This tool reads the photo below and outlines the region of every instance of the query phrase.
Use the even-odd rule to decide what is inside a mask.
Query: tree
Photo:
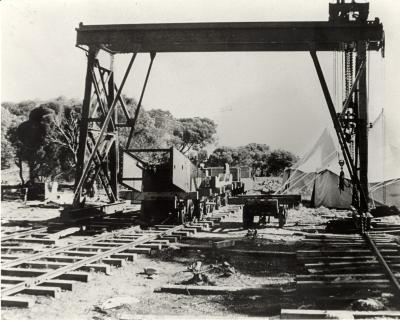
[[[207,161],[208,157],[208,153],[206,150],[202,149],[203,150],[195,151],[190,151],[188,158],[190,159],[192,163],[198,166],[202,163],[204,163]]]
[[[11,113],[9,111],[6,107],[2,106],[1,109],[1,168],[2,170],[10,168],[11,164],[12,164],[13,156],[15,152],[13,147],[10,141],[10,136],[9,131],[16,126],[17,121],[17,117]]]
[[[252,172],[258,175],[263,176],[277,175],[281,174],[285,167],[289,167],[296,161],[296,157],[290,152],[283,150],[277,150],[271,151],[268,145],[264,144],[250,143],[250,144],[236,148],[228,147],[220,147],[214,150],[208,159],[207,166],[222,166],[226,163],[232,166],[248,166],[252,167]]]
[[[53,129],[49,134],[49,139],[54,143],[58,144],[60,152],[59,156],[60,160],[60,165],[62,172],[61,176],[68,180],[73,178],[77,163],[77,155],[79,144],[79,137],[81,113],[81,105],[76,105],[74,106],[64,106],[62,113],[53,116]]]
[[[216,128],[217,126],[215,122],[210,119],[206,118],[195,117],[193,118],[182,118],[177,120],[175,130],[174,128],[173,134],[177,139],[175,143],[179,151],[186,153],[191,150],[198,151],[206,146],[215,142]]]
[[[267,170],[269,175],[277,176],[282,174],[283,170],[288,167],[292,166],[297,160],[297,157],[293,154],[291,152],[279,149],[278,149],[271,152],[267,160],[268,166]]]
[[[58,147],[56,143],[51,140],[50,134],[52,130],[54,122],[54,115],[59,109],[59,105],[52,103],[46,103],[32,110],[29,115],[29,119],[18,126],[16,133],[19,141],[16,146],[16,152],[17,158],[21,161],[25,161],[28,163],[29,171],[29,181],[34,182],[38,180],[43,181],[48,177],[54,177],[59,168]]]
[[[237,165],[237,163],[233,156],[235,152],[235,148],[233,148],[224,146],[216,149],[215,149],[209,157],[207,161],[207,166],[213,167],[220,166],[224,166],[226,162],[227,163],[232,166]]]

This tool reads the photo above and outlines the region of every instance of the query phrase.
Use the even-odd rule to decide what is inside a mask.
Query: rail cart
[[[268,223],[270,223],[270,216],[278,219],[280,229],[285,225],[289,207],[293,207],[299,205],[301,201],[301,195],[241,195],[234,197],[228,199],[229,204],[234,204],[243,205],[243,228],[246,229],[251,228],[255,226],[254,221],[255,217],[259,216],[259,220],[258,224],[265,224],[268,216]]]
[[[211,177],[207,173],[206,169],[198,168],[184,155],[175,148],[167,149],[132,149],[124,151],[121,184],[132,191],[130,201],[141,205],[141,221],[144,225],[165,224],[180,224],[200,218],[220,206],[225,205],[232,186],[232,177],[229,170],[215,173]]]

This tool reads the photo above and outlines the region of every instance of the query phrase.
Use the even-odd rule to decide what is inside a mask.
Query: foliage
[[[278,149],[273,151],[272,151],[268,157],[268,171],[269,175],[274,175],[272,176],[280,175],[284,169],[293,165],[297,160],[296,156],[294,155],[290,152],[284,150]]]
[[[177,147],[182,153],[186,153],[191,150],[198,151],[206,146],[215,142],[216,128],[216,123],[210,119],[206,118],[195,117],[193,118],[182,118],[177,120],[175,128],[173,134],[178,140],[176,143]]]
[[[262,176],[277,175],[281,174],[285,167],[291,166],[296,161],[296,157],[290,152],[282,150],[276,150],[270,151],[269,146],[264,144],[250,143],[250,144],[236,148],[226,146],[215,149],[209,157],[207,161],[207,166],[223,166],[226,162],[232,166],[251,166],[253,173]]]
[[[18,103],[2,102],[1,113],[1,168],[5,169],[16,165],[20,170],[20,177],[23,184],[26,180],[22,175],[22,168],[26,163],[30,171],[29,180],[44,180],[57,178],[70,181],[73,177],[76,168],[81,110],[81,102],[76,100],[59,97],[49,101],[26,100]],[[263,175],[277,175],[286,167],[295,162],[295,156],[288,151],[280,150],[271,151],[268,145],[253,143],[236,148],[228,147],[218,147],[209,157],[205,147],[216,141],[216,124],[212,119],[198,117],[177,119],[167,110],[156,109],[146,110],[143,107],[139,113],[136,125],[133,132],[134,138],[131,144],[131,148],[166,148],[174,146],[189,157],[194,163],[198,164],[206,162],[207,166],[223,166],[226,162],[233,166],[251,166],[254,172]],[[125,148],[129,136],[130,128],[118,127],[120,148]],[[123,99],[131,118],[138,104],[135,99],[123,96]],[[126,122],[126,118],[122,109],[118,109],[118,123]]]
[[[62,177],[68,180],[75,168],[74,164],[67,162],[71,156],[68,150],[61,143],[62,139],[56,127],[65,130],[66,125],[73,117],[75,121],[76,115],[72,116],[71,111],[71,106],[76,111],[81,111],[75,100],[68,100],[63,97],[60,97],[54,100],[46,102],[34,101],[26,101],[18,103],[2,103],[2,168],[10,167],[14,162],[20,170],[20,178],[23,185],[26,180],[22,175],[22,168],[25,162],[28,166],[29,170],[29,181],[42,181],[49,178]],[[6,149],[8,145],[11,149]]]
[[[76,100],[59,97],[49,101],[30,100],[17,103],[2,102],[2,129],[1,133],[2,141],[2,169],[9,168],[15,164],[20,170],[21,183],[25,182],[27,178],[22,178],[22,168],[26,162],[29,169],[29,180],[34,181],[58,178],[70,181],[74,176],[74,172],[76,168],[81,110],[81,102]],[[139,113],[136,125],[134,129],[131,148],[166,148],[173,145],[185,153],[191,153],[191,157],[197,160],[204,161],[208,154],[200,149],[215,140],[216,126],[214,122],[205,118],[196,118],[176,119],[169,111],[158,109],[146,111],[143,107]],[[118,127],[120,148],[125,148],[130,132],[130,128]],[[123,96],[123,99],[129,114],[133,117],[137,104],[135,99]],[[118,109],[118,123],[126,122],[126,119],[122,109]]]

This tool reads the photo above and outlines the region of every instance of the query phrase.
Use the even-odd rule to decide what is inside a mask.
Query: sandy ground
[[[123,268],[114,268],[111,276],[92,273],[89,283],[76,283],[73,291],[62,292],[59,298],[38,297],[35,305],[29,309],[20,309],[4,308],[1,313],[2,319],[43,319],[47,320],[62,319],[130,319],[155,318],[159,319],[171,317],[192,318],[243,318],[252,317],[279,318],[280,304],[285,305],[285,300],[269,295],[250,296],[246,295],[182,295],[154,292],[155,289],[167,284],[184,284],[193,277],[193,273],[187,271],[187,267],[197,261],[201,261],[204,268],[228,262],[237,272],[229,276],[222,276],[218,270],[205,273],[211,283],[220,286],[240,286],[249,287],[287,284],[293,281],[299,268],[289,260],[259,256],[247,253],[234,253],[223,250],[195,249],[170,249],[147,257],[143,256],[133,263],[127,263]],[[301,207],[289,211],[288,221],[284,229],[279,229],[275,218],[266,227],[258,229],[257,236],[247,236],[248,231],[241,228],[241,213],[232,214],[210,230],[199,233],[184,242],[196,245],[206,245],[213,241],[229,239],[234,240],[236,249],[292,252],[296,250],[304,237],[304,228],[319,229],[330,219],[347,216],[347,212],[330,210],[325,208],[311,209]],[[2,202],[2,230],[16,230],[28,226],[41,226],[58,217],[60,209],[52,204],[47,208],[40,205],[23,205],[18,202]],[[124,304],[118,308],[101,309],[102,304],[106,301],[118,297],[124,297]],[[155,268],[158,272],[152,280],[142,273],[146,267]],[[302,305],[299,299],[289,303],[294,309]],[[73,237],[66,237],[63,242],[74,241]]]

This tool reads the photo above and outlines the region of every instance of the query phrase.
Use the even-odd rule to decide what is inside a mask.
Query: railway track
[[[71,245],[56,248],[30,255],[3,263],[1,271],[1,307],[10,306],[28,307],[33,304],[34,299],[21,296],[22,294],[56,296],[62,290],[72,290],[74,281],[87,282],[91,271],[101,272],[109,274],[112,266],[121,267],[125,261],[133,261],[137,258],[137,254],[148,253],[153,249],[161,249],[169,246],[170,241],[175,241],[180,237],[195,233],[198,228],[193,228],[182,225],[173,227],[158,226],[156,230],[138,232],[136,228],[129,228],[121,231],[103,234]]]
[[[364,235],[344,235],[320,234],[308,235],[304,241],[304,248],[297,251],[298,262],[303,266],[305,273],[296,275],[297,292],[306,298],[316,303],[319,308],[330,309],[336,309],[348,306],[359,299],[374,298],[387,298],[390,303],[400,303],[400,246],[395,236],[381,233],[372,229],[372,232]]]
[[[90,272],[101,272],[109,275],[112,267],[121,267],[128,261],[136,261],[138,254],[150,254],[152,250],[162,250],[180,239],[191,235],[218,222],[231,212],[228,206],[213,215],[213,217],[196,223],[176,226],[159,225],[150,230],[142,230],[137,226],[127,228],[102,234],[59,247],[51,244],[50,248],[34,252],[29,251],[25,253],[17,255],[9,253],[10,249],[3,246],[3,242],[44,243],[50,240],[43,230],[28,232],[6,236],[6,240],[2,239],[2,252],[6,251],[6,254],[2,255],[1,282],[1,307],[31,307],[35,301],[35,296],[58,296],[61,290],[72,290],[75,282],[89,282]]]

